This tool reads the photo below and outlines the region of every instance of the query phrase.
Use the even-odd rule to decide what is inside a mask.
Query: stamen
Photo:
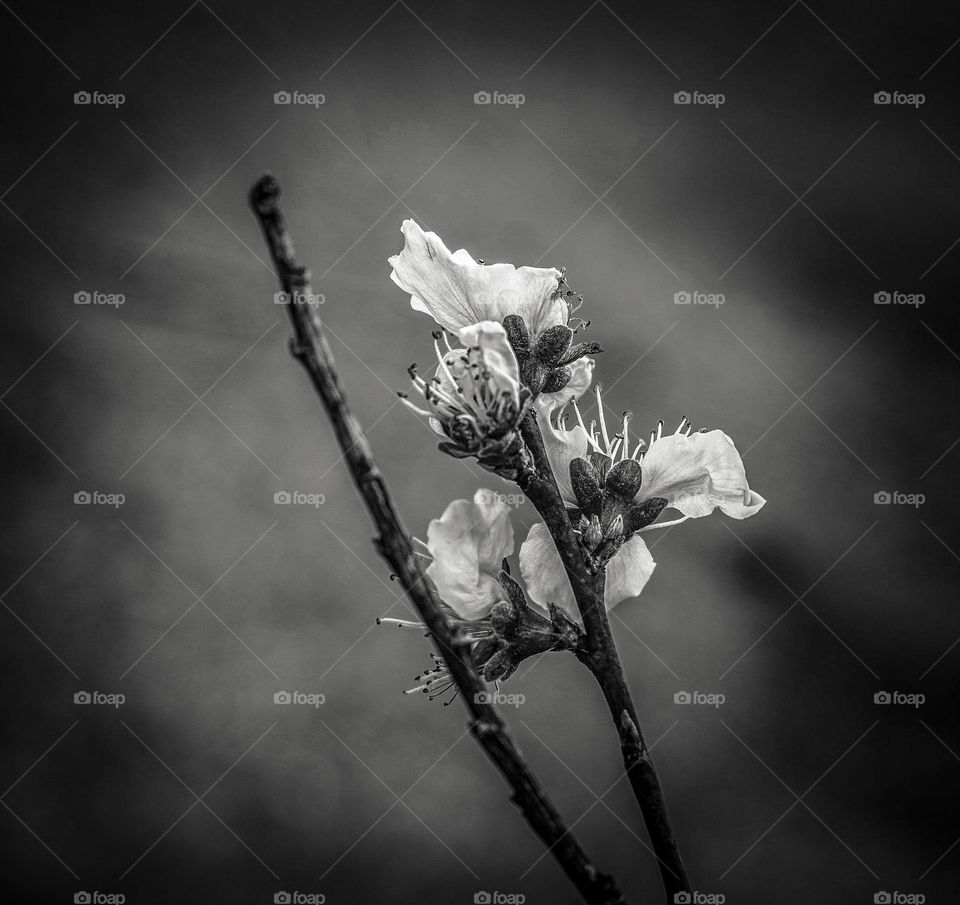
[[[431,412],[418,407],[405,398],[401,398],[400,401],[411,410],[423,417],[430,417],[432,416]]]
[[[601,386],[597,385],[595,389],[598,407],[598,415],[604,443],[609,451],[610,442],[606,427],[601,394]]]
[[[444,357],[440,351],[439,342],[435,339],[434,344],[436,353],[440,363],[441,369],[452,385],[459,388],[459,385],[450,372]]]
[[[588,430],[583,421],[578,402],[574,399],[570,399],[573,406],[579,425],[583,430],[587,437],[590,444],[598,453],[605,454],[596,441],[594,434],[594,429],[595,422],[591,422],[591,428]]]
[[[638,533],[650,531],[657,529],[675,526],[684,522],[690,518],[689,516],[684,516],[681,518],[670,521],[653,524],[639,529]]]
[[[417,628],[422,629],[426,628],[425,624],[408,620],[402,620],[402,619],[378,617],[376,620],[376,625],[382,625],[386,624],[395,625],[401,628]]]

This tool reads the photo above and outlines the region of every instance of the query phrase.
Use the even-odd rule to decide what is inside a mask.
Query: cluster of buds
[[[576,330],[587,327],[588,323],[575,318],[578,326],[571,328],[568,323],[552,325],[532,338],[527,324],[520,315],[510,314],[503,319],[503,326],[518,361],[520,376],[524,386],[529,387],[534,398],[542,393],[547,394],[560,393],[570,382],[573,375],[572,364],[582,358],[603,351],[597,342],[573,343]],[[562,272],[552,299],[561,299],[567,304],[569,314],[574,313],[582,302],[582,297],[570,289]]]
[[[586,431],[589,443],[587,457],[573,459],[569,469],[572,488],[578,507],[572,511],[572,520],[594,570],[598,571],[604,567],[627,539],[656,520],[668,504],[668,500],[661,497],[640,498],[643,473],[643,451],[648,447],[644,439],[638,439],[631,453],[629,426],[632,415],[629,411],[622,413],[620,430],[612,436],[608,433],[601,396],[601,388],[597,387],[599,431],[594,421],[587,430],[576,402],[574,407],[580,426]],[[690,423],[684,418],[677,433],[690,433]],[[651,436],[651,444],[662,435],[661,421]]]
[[[583,630],[559,608],[551,604],[546,615],[529,605],[522,589],[506,568],[499,573],[499,580],[504,592],[504,599],[495,604],[487,617],[492,630],[491,635],[475,645],[471,654],[474,664],[486,681],[502,681],[510,677],[524,659],[551,650],[577,651],[583,644]]]

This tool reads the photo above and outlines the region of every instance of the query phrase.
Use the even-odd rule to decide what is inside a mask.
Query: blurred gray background
[[[950,324],[960,250],[956,24],[949,4],[807,4],[447,3],[55,3],[8,1],[0,11],[6,77],[1,225],[5,274],[1,419],[6,478],[2,552],[4,885],[21,901],[70,902],[77,891],[125,894],[127,902],[271,902],[278,891],[324,894],[327,902],[470,901],[480,891],[522,894],[528,903],[576,901],[563,876],[507,800],[506,785],[465,733],[464,710],[399,695],[429,658],[425,638],[374,624],[410,611],[369,542],[372,534],[319,403],[287,349],[288,327],[246,191],[265,168],[282,180],[288,220],[317,292],[345,384],[411,531],[419,535],[451,499],[506,483],[437,453],[429,432],[395,400],[410,361],[429,362],[432,325],[389,280],[387,257],[401,248],[400,222],[408,216],[486,261],[565,266],[605,351],[596,368],[612,410],[633,409],[638,427],[687,417],[733,436],[767,508],[747,523],[712,516],[651,537],[659,567],[642,598],[622,603],[612,622],[696,889],[736,903],[870,903],[881,890],[957,899],[959,736],[955,692],[960,671],[956,505],[958,339]],[[504,688],[527,698],[508,718],[521,746],[599,867],[616,873],[632,902],[659,901],[657,872],[596,687],[570,656],[544,657]],[[324,494],[322,507],[274,505],[279,490]],[[273,704],[279,690],[325,694],[322,707]],[[76,91],[124,93],[122,106],[74,104]],[[674,704],[677,691],[724,694],[721,707]],[[274,104],[276,91],[324,94],[322,106]],[[873,103],[877,91],[924,94],[923,106]],[[73,503],[79,491],[124,494],[123,506]],[[874,304],[877,292],[923,293],[923,305]],[[723,305],[675,304],[676,292],[723,293]],[[123,305],[75,305],[76,292],[123,294]],[[125,695],[123,706],[73,703],[78,691]],[[476,91],[524,95],[523,105],[474,104]],[[722,106],[674,103],[678,91],[725,95]],[[923,705],[873,703],[880,691],[925,695]],[[874,503],[879,492],[925,495],[922,505]],[[514,513],[518,547],[534,514],[524,505]]]

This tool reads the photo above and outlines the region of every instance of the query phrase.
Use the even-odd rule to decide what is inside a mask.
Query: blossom
[[[432,316],[441,327],[456,335],[462,328],[486,321],[502,321],[507,315],[514,314],[523,318],[532,336],[536,337],[549,327],[567,324],[570,308],[559,289],[562,273],[554,268],[516,267],[506,263],[486,264],[476,261],[464,248],[452,253],[434,232],[424,232],[416,222],[408,219],[400,227],[406,241],[400,254],[388,258],[392,268],[391,279],[402,289],[411,294],[411,307]]]
[[[538,405],[538,419],[548,456],[564,503],[575,510],[574,522],[588,548],[598,549],[606,542],[607,550],[620,544],[606,566],[605,603],[608,609],[626,598],[640,594],[656,565],[639,532],[705,516],[717,509],[729,516],[740,520],[756,514],[766,501],[749,487],[741,458],[730,437],[720,430],[694,432],[685,417],[673,434],[664,435],[662,420],[646,444],[641,438],[634,445],[629,433],[630,413],[623,414],[620,431],[612,435],[608,431],[599,387],[597,391],[599,430],[595,422],[587,428],[575,403],[577,424],[568,429],[562,419],[554,419],[556,403]],[[576,615],[574,595],[547,527],[535,524],[520,550],[520,566],[530,597],[539,603],[554,602]],[[678,510],[683,517],[671,522],[650,524],[666,506]]]
[[[401,253],[390,258],[392,280],[411,295],[412,308],[430,314],[445,331],[458,335],[465,329],[493,322],[502,323],[518,364],[520,383],[531,391],[531,395],[579,396],[590,386],[594,360],[585,356],[601,350],[596,342],[573,343],[574,336],[587,323],[577,318],[571,325],[571,314],[584,300],[568,285],[564,272],[553,268],[518,267],[503,263],[490,265],[474,260],[464,248],[452,254],[436,234],[423,231],[413,220],[405,220],[401,228],[406,241]]]
[[[441,352],[438,335],[434,343],[439,366],[429,382],[418,375],[414,366],[410,373],[414,387],[424,399],[426,409],[416,406],[400,394],[406,405],[417,413],[427,418],[434,431],[445,439],[440,448],[457,457],[475,456],[486,466],[507,477],[514,477],[521,445],[517,430],[530,396],[529,390],[521,387],[517,361],[502,325],[492,321],[485,321],[459,330],[458,337],[464,348],[448,348]]]
[[[487,615],[495,603],[506,597],[498,578],[504,559],[514,552],[514,535],[509,516],[509,508],[503,496],[487,489],[478,489],[471,501],[460,499],[449,504],[440,518],[431,521],[428,527],[426,546],[433,558],[425,573],[435,586],[441,599],[463,620],[477,620]]]
[[[426,542],[414,539],[427,552],[419,554],[432,560],[425,571],[426,580],[436,591],[448,620],[455,626],[462,639],[474,649],[482,642],[489,643],[494,634],[488,614],[495,604],[509,596],[498,580],[503,561],[514,552],[514,536],[507,503],[503,496],[486,489],[477,489],[472,500],[458,499],[449,504],[440,518],[429,522]],[[422,693],[432,700],[452,692],[445,705],[450,704],[457,694],[456,684],[444,659],[432,651],[432,666],[415,676],[416,686],[405,690],[403,694]],[[426,630],[425,623],[405,619],[379,618],[376,623]]]

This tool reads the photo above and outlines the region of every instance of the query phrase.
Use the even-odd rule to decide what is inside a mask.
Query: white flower
[[[717,508],[732,518],[743,519],[758,513],[766,501],[748,486],[743,463],[731,439],[720,430],[693,433],[685,417],[674,434],[663,436],[662,421],[651,435],[649,447],[642,439],[631,449],[628,412],[623,415],[621,430],[612,436],[608,432],[598,387],[599,431],[594,423],[587,429],[575,405],[578,424],[568,429],[561,420],[554,424],[554,403],[538,406],[538,418],[546,449],[564,503],[569,507],[581,509],[570,473],[570,463],[577,459],[589,459],[604,499],[613,503],[602,507],[606,523],[598,524],[600,538],[617,537],[625,521],[628,538],[609,562],[606,570],[605,603],[608,609],[627,598],[640,594],[656,565],[638,532],[708,515]],[[539,603],[553,602],[578,615],[573,593],[546,525],[537,524],[531,530],[520,551],[520,565],[530,598]],[[654,512],[657,498],[683,514],[681,519],[633,529],[630,522],[633,515]],[[620,465],[626,462],[640,463],[639,487],[632,482],[637,474],[636,465]]]
[[[521,447],[517,428],[526,408],[530,392],[521,387],[517,361],[502,325],[490,320],[460,329],[458,336],[465,348],[448,348],[445,353],[441,351],[438,336],[434,343],[439,365],[432,379],[428,381],[417,375],[415,368],[409,369],[413,385],[422,396],[428,408],[420,408],[401,396],[408,407],[428,419],[434,431],[449,440],[441,446],[447,452],[458,457],[475,456],[495,471],[516,467],[515,458]]]
[[[620,431],[611,437],[607,430],[599,386],[596,390],[600,430],[594,422],[586,431],[578,406],[574,405],[580,431],[579,438],[586,438],[590,449],[611,465],[631,458],[642,465],[642,482],[633,502],[640,503],[653,498],[665,498],[669,507],[679,510],[686,518],[710,515],[715,508],[736,519],[744,519],[757,513],[767,501],[749,488],[742,461],[731,438],[720,430],[692,432],[692,425],[684,416],[674,434],[664,436],[662,420],[651,434],[649,446],[639,439],[631,454],[629,432],[630,412],[623,413]],[[552,444],[564,443],[563,431],[551,431]]]
[[[505,598],[498,577],[504,559],[512,554],[514,549],[514,535],[509,516],[509,508],[502,496],[485,489],[478,489],[472,501],[462,499],[451,502],[441,517],[429,523],[426,546],[433,558],[425,573],[433,581],[442,600],[460,617],[467,620],[477,620],[487,615],[496,602]]]
[[[508,505],[503,496],[486,489],[478,489],[472,502],[462,499],[451,502],[440,518],[429,522],[426,543],[414,537],[414,542],[425,550],[416,555],[432,560],[425,570],[426,581],[436,591],[447,619],[464,641],[473,649],[481,642],[490,642],[494,634],[488,615],[494,605],[508,596],[497,579],[504,559],[514,552],[514,536],[508,513]],[[448,696],[443,705],[449,705],[458,695],[457,686],[443,657],[431,651],[432,665],[414,678],[418,685],[403,691],[404,695],[422,693],[430,700]],[[416,629],[429,635],[425,623],[405,619],[377,618],[377,624]]]
[[[567,324],[570,307],[558,291],[562,273],[554,268],[515,267],[508,263],[480,264],[463,248],[452,254],[434,232],[424,232],[414,220],[405,220],[401,226],[406,243],[400,254],[388,258],[392,268],[391,279],[402,289],[411,294],[411,305],[414,309],[431,315],[440,326],[454,334],[463,328],[485,321],[502,321],[509,313],[521,316],[534,338],[551,326]]]

